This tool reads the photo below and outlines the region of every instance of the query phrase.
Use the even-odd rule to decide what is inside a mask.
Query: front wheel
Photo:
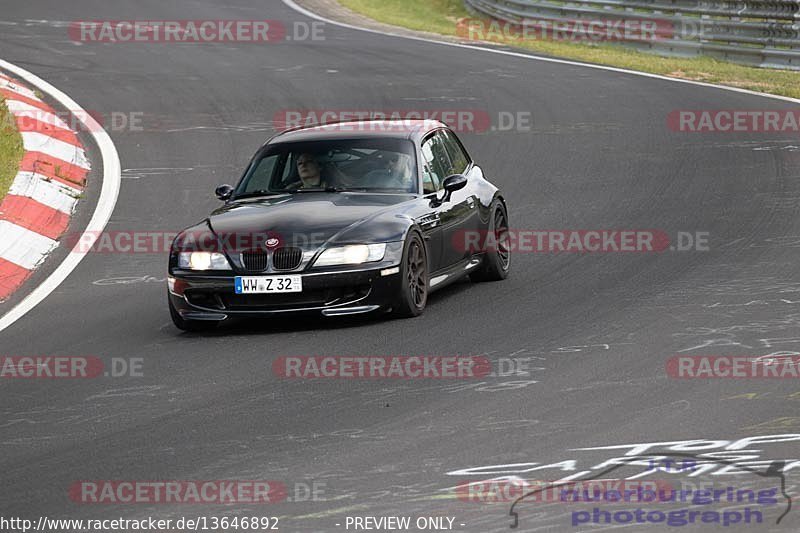
[[[215,321],[205,321],[184,319],[175,308],[170,297],[168,295],[168,299],[170,315],[175,326],[182,331],[193,332],[205,332],[210,331],[216,328],[219,322]]]
[[[484,256],[482,265],[470,275],[471,280],[475,282],[504,280],[508,277],[510,266],[510,252],[508,230],[508,217],[506,208],[500,200],[496,199],[491,204],[488,238],[493,241],[487,248]]]
[[[400,281],[396,298],[393,308],[393,312],[396,316],[408,318],[418,316],[425,310],[429,288],[427,255],[423,240],[417,232],[411,232],[406,240],[400,268]]]

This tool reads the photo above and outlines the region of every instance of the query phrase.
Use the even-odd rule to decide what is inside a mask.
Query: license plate
[[[259,277],[235,277],[235,294],[257,294],[280,293],[295,293],[302,292],[302,277],[298,275],[296,276],[281,276]]]

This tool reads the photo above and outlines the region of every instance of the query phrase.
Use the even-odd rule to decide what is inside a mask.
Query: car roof
[[[286,130],[276,135],[266,142],[265,145],[289,142],[316,141],[338,139],[385,138],[406,139],[419,143],[425,135],[431,131],[441,128],[448,128],[446,124],[437,120],[419,119],[372,119],[370,120],[362,120],[331,122],[297,127]]]

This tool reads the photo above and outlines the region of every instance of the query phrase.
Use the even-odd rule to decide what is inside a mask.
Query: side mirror
[[[226,201],[230,199],[234,192],[234,188],[230,185],[224,184],[216,188],[215,194],[218,199],[222,201]]]
[[[453,174],[444,179],[443,186],[445,193],[442,203],[449,201],[453,192],[463,189],[467,184],[467,177],[462,174]]]

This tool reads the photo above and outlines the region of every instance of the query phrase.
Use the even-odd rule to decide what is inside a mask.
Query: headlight
[[[315,266],[351,265],[379,261],[384,258],[386,247],[385,243],[380,244],[362,245],[352,245],[332,248],[325,250],[315,262]]]
[[[231,267],[223,253],[201,252],[181,252],[178,258],[178,268],[200,271],[211,270],[230,270]]]

